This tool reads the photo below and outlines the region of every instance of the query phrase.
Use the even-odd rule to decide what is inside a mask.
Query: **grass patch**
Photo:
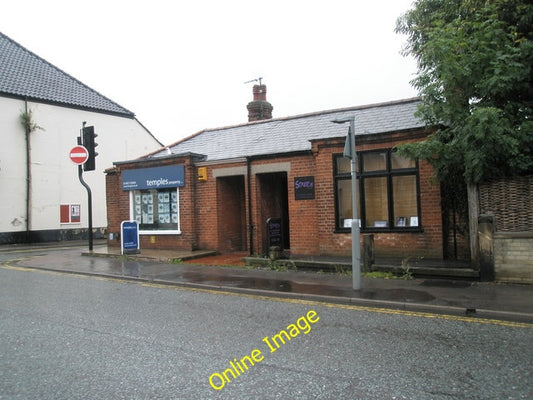
[[[364,277],[371,278],[392,279],[397,279],[398,277],[394,274],[391,272],[374,271],[370,272],[366,272],[362,274]]]
[[[350,266],[338,265],[334,265],[335,273],[337,274],[351,276],[352,274],[352,267]]]

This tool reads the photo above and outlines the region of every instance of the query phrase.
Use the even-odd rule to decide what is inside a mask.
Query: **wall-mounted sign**
[[[314,176],[306,176],[304,177],[298,177],[294,178],[294,184],[295,200],[310,200],[315,198],[315,189]]]
[[[139,243],[139,227],[137,221],[123,221],[121,224],[121,241],[122,239],[121,248],[121,254],[134,254],[139,253],[140,246]]]
[[[173,165],[167,166],[150,168],[123,170],[121,175],[122,181],[122,190],[128,190],[153,189],[158,189],[176,187],[181,187],[185,186],[185,173],[183,165]]]
[[[74,223],[79,223],[80,221],[80,205],[78,204],[71,204],[70,207],[70,212],[71,222]]]
[[[60,224],[73,223],[80,223],[81,219],[81,208],[79,204],[60,204]]]

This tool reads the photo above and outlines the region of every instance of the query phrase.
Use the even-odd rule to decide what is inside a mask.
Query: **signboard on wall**
[[[81,208],[79,204],[60,204],[60,224],[75,223],[81,223]]]
[[[123,170],[121,175],[122,181],[122,190],[128,190],[153,189],[159,189],[185,186],[185,176],[184,165],[173,165],[167,166],[150,168]]]
[[[80,205],[78,204],[71,204],[70,207],[70,214],[71,222],[74,223],[79,223],[80,221]]]
[[[315,198],[315,191],[314,176],[307,176],[303,177],[294,177],[294,186],[295,200],[311,200]]]

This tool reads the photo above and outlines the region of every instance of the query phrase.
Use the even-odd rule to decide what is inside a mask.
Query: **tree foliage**
[[[412,83],[419,91],[423,101],[417,114],[429,125],[438,127],[437,131],[424,142],[402,146],[399,151],[405,155],[428,160],[434,167],[440,181],[463,179],[469,184],[475,184],[492,177],[533,172],[533,6],[526,0],[418,0],[408,12],[398,19],[396,31],[407,35],[407,44],[404,50],[405,54],[414,56],[418,63],[418,73]]]

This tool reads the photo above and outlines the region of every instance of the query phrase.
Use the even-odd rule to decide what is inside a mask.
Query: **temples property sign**
[[[181,187],[185,186],[185,174],[183,165],[171,165],[173,166],[168,166],[149,168],[126,170],[122,170],[122,190],[128,190],[153,189],[159,189],[175,187]]]

